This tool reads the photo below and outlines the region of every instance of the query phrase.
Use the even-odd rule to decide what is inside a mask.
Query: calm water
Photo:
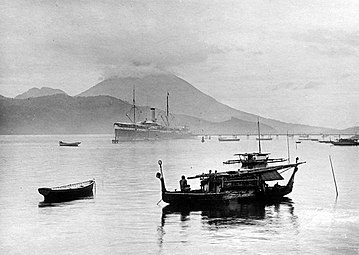
[[[294,190],[283,203],[274,205],[248,204],[244,205],[232,204],[220,210],[213,210],[182,212],[169,212],[163,202],[156,205],[160,198],[160,183],[154,176],[158,170],[157,159],[163,159],[165,178],[168,190],[178,189],[178,182],[182,174],[189,176],[213,169],[221,171],[228,169],[221,162],[232,158],[233,153],[257,151],[257,144],[254,138],[242,137],[241,142],[219,142],[215,138],[202,144],[199,140],[136,142],[111,145],[111,136],[78,135],[74,136],[0,136],[0,254],[214,254],[230,254],[234,253],[257,254],[359,254],[359,147],[337,147],[307,141],[295,146],[294,140],[290,140],[291,158],[297,156],[308,163],[301,166],[296,176]],[[97,182],[95,198],[62,203],[49,207],[38,207],[43,198],[37,191],[37,187],[58,185],[87,180],[94,178]],[[263,151],[271,152],[273,157],[287,157],[287,149],[285,137],[262,143]],[[332,155],[340,196],[335,201],[335,191],[328,156]],[[83,141],[79,148],[59,147],[58,140],[69,141]],[[191,187],[199,187],[197,180],[192,180]],[[289,172],[283,175],[288,178]]]

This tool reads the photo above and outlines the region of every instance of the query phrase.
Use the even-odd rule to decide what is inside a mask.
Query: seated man
[[[180,188],[182,192],[190,191],[190,185],[187,184],[187,181],[184,175],[180,178],[182,179],[178,182],[180,182]]]

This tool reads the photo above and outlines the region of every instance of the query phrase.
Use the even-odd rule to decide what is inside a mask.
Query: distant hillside
[[[199,134],[246,134],[244,133],[252,134],[257,132],[257,122],[252,122],[244,121],[236,118],[232,118],[229,120],[221,122],[211,122],[193,117],[188,116],[184,115],[176,115],[174,122],[183,123],[189,126],[192,132]],[[261,124],[261,133],[275,133],[276,131],[275,129],[265,124]]]
[[[130,110],[131,106],[129,104],[118,99],[105,96],[81,98],[75,98],[65,95],[54,95],[49,96],[25,99],[0,99],[0,134],[59,134],[66,133],[70,134],[83,133],[112,133],[112,123],[119,120],[125,120],[125,113]]]
[[[113,123],[119,121],[131,122],[125,115],[130,112],[132,105],[116,98],[108,96],[84,97],[72,97],[65,95],[60,94],[56,95],[24,99],[16,99],[0,97],[0,135],[15,134],[100,134],[113,134]],[[256,123],[241,120],[233,118],[230,120],[222,122],[211,122],[193,117],[184,115],[174,115],[172,119],[172,125],[177,126],[188,125],[192,132],[199,134],[206,133],[218,134],[229,133],[251,133],[256,132]],[[137,113],[138,121],[146,119],[150,119],[150,107],[144,106],[140,106]],[[273,128],[263,124],[261,128],[263,132],[275,132]],[[159,122],[165,113],[161,110],[157,110],[157,118]]]
[[[352,127],[342,130],[342,133],[359,134],[359,126],[356,126]]]
[[[15,97],[15,99],[22,99],[38,97],[45,96],[53,95],[58,94],[66,94],[65,92],[59,89],[55,89],[47,87],[42,87],[41,89],[34,87],[23,93]]]
[[[252,122],[257,122],[258,116],[234,109],[217,101],[213,98],[205,94],[184,80],[172,74],[156,74],[144,76],[139,78],[132,77],[122,78],[113,78],[105,80],[80,94],[77,96],[90,96],[107,95],[115,97],[128,102],[132,102],[132,93],[134,86],[136,89],[136,104],[152,106],[161,109],[165,109],[166,105],[166,93],[170,92],[170,111],[173,113],[191,116],[212,122],[220,122],[229,120],[233,117],[242,120]],[[291,132],[301,133],[310,132],[333,132],[336,130],[327,128],[315,127],[286,123],[261,117],[260,122],[272,127],[278,132],[282,133]]]

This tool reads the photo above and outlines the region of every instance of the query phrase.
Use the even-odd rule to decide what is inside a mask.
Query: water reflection
[[[192,207],[187,207],[185,208],[168,205],[162,208],[162,215],[160,224],[157,229],[158,235],[158,242],[160,249],[164,242],[164,237],[166,234],[166,230],[172,229],[176,225],[180,224],[183,230],[183,224],[187,225],[186,221],[192,220],[195,221],[199,217],[199,223],[203,225],[209,231],[220,228],[234,228],[245,225],[248,226],[254,225],[263,226],[269,224],[275,229],[289,228],[297,232],[298,226],[297,217],[294,212],[294,204],[290,198],[283,198],[282,200],[271,203],[260,203],[262,202],[244,203],[232,202],[224,206],[200,208]],[[192,222],[191,225],[197,224],[196,222]],[[173,216],[178,215],[178,218]]]
[[[38,207],[59,207],[68,205],[72,205],[73,204],[77,201],[86,200],[90,200],[94,199],[94,196],[88,196],[90,197],[86,197],[70,200],[71,201],[57,202],[50,203],[48,202],[39,202]]]
[[[288,210],[292,215],[294,211],[293,203],[291,199],[287,198],[283,198],[283,199],[270,203],[255,202],[249,203],[239,203],[234,201],[226,205],[217,206],[199,207],[194,206],[186,207],[180,207],[169,205],[165,206],[162,210],[162,218],[166,219],[166,215],[173,214],[180,214],[181,221],[186,220],[187,216],[189,216],[191,212],[201,212],[202,216],[204,216],[210,219],[213,218],[234,218],[257,219],[264,219],[266,215],[266,211],[265,208],[269,206],[274,206],[274,211],[279,212],[281,205],[286,205],[288,208]]]

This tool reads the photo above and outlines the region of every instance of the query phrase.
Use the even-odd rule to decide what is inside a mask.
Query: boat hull
[[[236,141],[240,141],[240,139],[238,138],[219,138],[218,140],[221,142],[225,142]]]
[[[90,181],[88,185],[82,187],[76,188],[66,188],[62,189],[46,188],[39,188],[38,191],[40,194],[44,196],[44,202],[46,203],[50,203],[63,202],[75,200],[93,196],[93,188],[95,184],[95,181]]]
[[[67,143],[60,141],[59,142],[59,146],[64,146],[75,147],[79,146],[81,142]]]
[[[115,137],[114,141],[123,141],[142,140],[146,140],[167,139],[189,139],[193,137],[190,133],[171,131],[173,130],[161,130],[141,129],[115,129]]]
[[[286,195],[293,191],[286,186],[280,186],[275,188],[272,187],[267,189],[265,192],[261,191],[253,190],[229,191],[216,193],[208,193],[195,191],[186,193],[184,192],[175,192],[167,191],[162,193],[162,200],[167,203],[171,205],[180,206],[212,206],[224,204],[228,204],[229,202],[234,201],[241,203],[251,202],[255,201],[268,202],[275,201],[282,198]]]
[[[336,146],[358,146],[359,144],[359,142],[338,142],[332,141],[331,143]]]

